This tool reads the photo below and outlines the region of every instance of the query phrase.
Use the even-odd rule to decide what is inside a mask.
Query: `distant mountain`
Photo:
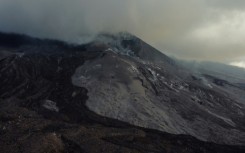
[[[0,33],[0,149],[4,152],[142,152],[177,152],[220,153],[245,152],[245,91],[245,82],[242,77],[243,73],[238,70],[234,70],[235,75],[228,73],[223,65],[216,68],[202,65],[197,69],[191,64],[181,63],[165,55],[135,36],[128,33],[110,34],[100,34],[92,41],[86,44],[76,45],[54,40],[43,40],[23,35]]]
[[[206,73],[210,73],[215,76],[232,81],[234,83],[241,82],[245,82],[245,69],[243,68],[238,67],[224,64],[220,63],[210,62],[198,62],[194,61],[192,62],[184,61],[180,61],[179,60],[180,64],[187,66],[188,69],[192,69],[192,70],[203,74]]]

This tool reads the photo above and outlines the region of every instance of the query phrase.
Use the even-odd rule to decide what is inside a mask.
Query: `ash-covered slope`
[[[104,49],[106,51],[104,56],[91,61],[87,61],[80,67],[76,71],[72,78],[73,84],[78,86],[87,88],[89,98],[86,104],[90,110],[104,116],[128,122],[134,125],[155,129],[175,134],[186,134],[191,135],[201,140],[214,142],[224,144],[245,144],[245,99],[240,98],[245,94],[245,90],[236,84],[232,83],[227,80],[220,79],[207,73],[197,75],[196,71],[189,70],[179,65],[171,59],[145,43],[136,37],[122,34],[113,38]],[[122,52],[120,50],[127,50]]]
[[[222,86],[216,82],[214,77],[204,75],[198,76],[177,64],[171,59],[132,35],[122,33],[117,35],[100,35],[92,42],[81,46],[68,45],[62,42],[50,40],[42,40],[15,34],[0,34],[0,134],[0,150],[4,152],[162,152],[240,152],[244,152],[244,103],[229,91],[236,90],[244,94],[244,90],[226,81]],[[229,146],[224,144],[237,145],[242,146]],[[212,141],[204,142],[199,140]]]

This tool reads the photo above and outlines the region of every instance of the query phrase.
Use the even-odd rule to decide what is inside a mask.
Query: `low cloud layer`
[[[245,61],[245,43],[242,42],[245,40],[245,0],[188,0],[184,1],[180,0],[69,0],[0,0],[0,31],[24,33],[34,36],[45,38],[53,38],[68,41],[79,41],[81,36],[95,34],[101,32],[114,32],[127,31],[136,35],[143,39],[162,51],[170,55],[186,59],[207,60],[223,62],[227,63]]]
[[[231,65],[239,67],[245,68],[245,62],[234,62],[230,63]]]

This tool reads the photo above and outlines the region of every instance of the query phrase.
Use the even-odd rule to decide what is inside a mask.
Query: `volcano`
[[[245,71],[236,68],[227,66],[226,71],[219,67],[214,68],[212,64],[208,66],[204,64],[194,69],[191,63],[187,64],[171,58],[151,46],[139,38],[128,33],[108,34],[99,34],[91,42],[80,45],[69,44],[61,41],[54,40],[33,38],[25,35],[0,33],[0,151],[9,153],[30,152],[121,152],[188,153],[245,153]],[[235,72],[240,71],[239,75],[226,72]]]

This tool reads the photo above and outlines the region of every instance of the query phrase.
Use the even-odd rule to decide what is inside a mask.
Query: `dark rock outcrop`
[[[236,113],[231,112],[232,121],[224,119],[209,112],[209,117],[207,112],[190,111],[197,108],[198,96],[206,94],[204,105],[213,98],[212,102],[222,106],[230,104],[227,99],[219,99],[222,95],[218,92],[199,86],[194,83],[187,85],[182,82],[170,82],[158,81],[161,74],[166,80],[170,79],[176,71],[166,69],[168,68],[177,67],[172,59],[156,51],[156,56],[161,59],[167,59],[162,62],[165,67],[163,68],[153,64],[159,60],[149,56],[147,51],[142,51],[142,46],[130,47],[139,44],[128,40],[121,44],[132,52],[136,47],[137,53],[131,56],[118,53],[113,46],[109,52],[107,47],[102,50],[98,45],[92,50],[93,43],[86,45],[75,46],[56,41],[35,39],[30,37],[12,34],[0,34],[0,51],[5,53],[0,55],[0,148],[1,152],[15,153],[26,152],[134,152],[157,152],[161,153],[165,152],[182,153],[180,152],[213,153],[243,153],[245,150],[244,146],[227,145],[201,141],[189,135],[190,133],[177,135],[146,128],[152,128],[148,125],[143,126],[142,123],[147,123],[147,120],[138,120],[140,116],[154,120],[154,115],[150,112],[146,113],[146,107],[150,106],[142,101],[145,98],[152,100],[151,94],[158,95],[164,95],[161,102],[168,101],[173,106],[177,105],[182,107],[176,107],[176,111],[180,111],[179,115],[189,120],[194,120],[193,115],[200,115],[200,113],[206,113],[207,117],[218,125],[228,129],[233,128],[233,123],[236,124],[236,131],[243,131],[244,123],[239,116],[235,121]],[[133,117],[132,123],[120,116],[114,117],[109,114],[116,114],[111,110],[116,108],[108,103],[102,103],[104,97],[92,92],[91,89],[101,89],[102,86],[95,84],[91,87],[90,81],[95,78],[105,83],[104,88],[109,88],[110,90],[107,95],[110,99],[110,94],[112,89],[120,88],[121,93],[126,95],[132,91],[138,91],[134,95],[135,105],[125,113],[129,120]],[[186,104],[180,105],[177,91],[180,87],[191,92],[195,92],[196,97],[194,97],[193,104],[188,104],[186,99],[188,95],[180,99]],[[89,99],[94,98],[103,98],[98,100],[98,105],[89,105]],[[152,111],[156,110],[154,107],[162,108],[161,104],[152,105]],[[126,100],[118,98],[112,101],[120,103]],[[80,69],[84,77],[75,74]],[[76,82],[77,76],[81,77],[80,83]],[[130,116],[130,111],[139,109],[131,114],[137,116]],[[208,131],[213,135],[220,134],[213,131]],[[105,68],[97,62],[104,62]],[[117,108],[116,112],[122,111],[122,108]],[[185,105],[189,106],[187,110],[179,110],[186,109]],[[218,107],[219,110],[227,107]],[[201,129],[204,126],[194,127]],[[189,72],[182,74],[188,76]],[[208,96],[210,92],[214,97]],[[120,70],[116,69],[117,63]],[[103,67],[103,71],[97,70]],[[141,107],[137,104],[142,102]],[[165,120],[167,126],[169,121]],[[109,107],[113,109],[104,109]],[[176,72],[176,76],[180,75]],[[104,111],[100,111],[103,107]]]

